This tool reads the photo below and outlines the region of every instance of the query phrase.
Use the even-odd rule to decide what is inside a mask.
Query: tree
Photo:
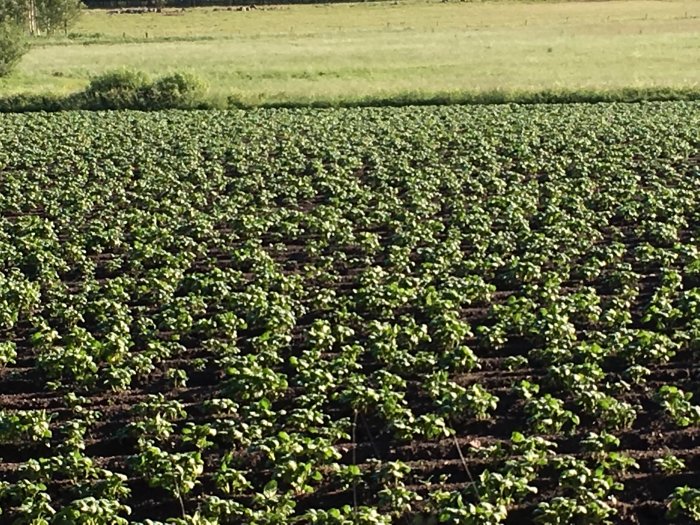
[[[0,7],[0,20],[10,21],[24,26],[31,35],[50,34],[62,29],[66,31],[72,25],[76,22],[80,15],[82,6],[80,0],[2,0]]]
[[[77,21],[81,13],[81,2],[78,0],[29,0],[35,4],[36,22],[37,29],[42,33],[50,34],[62,29],[65,31]]]
[[[8,21],[0,21],[0,77],[8,75],[21,58],[28,50],[28,46],[23,30],[17,25]]]
[[[28,0],[4,0],[0,6],[0,23],[6,24],[10,23],[14,23],[18,25],[22,25],[27,21],[28,5]]]

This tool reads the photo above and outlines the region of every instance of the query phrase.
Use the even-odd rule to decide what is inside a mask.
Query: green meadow
[[[694,0],[652,1],[632,0],[601,2],[388,2],[342,4],[262,6],[250,11],[205,8],[139,14],[120,14],[99,10],[87,11],[70,34],[37,39],[13,76],[0,81],[0,94],[31,93],[67,94],[82,89],[92,76],[119,68],[139,69],[155,76],[175,71],[193,71],[208,83],[208,96],[212,101],[232,96],[248,104],[287,102],[349,101],[375,97],[428,97],[441,94],[482,93],[493,91],[535,92],[545,90],[617,90],[623,88],[698,88],[700,82],[700,3]]]

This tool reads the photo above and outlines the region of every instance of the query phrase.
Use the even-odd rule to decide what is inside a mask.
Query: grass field
[[[154,74],[180,70],[194,71],[207,81],[211,99],[223,99],[232,94],[244,102],[350,100],[368,97],[498,90],[537,91],[545,89],[615,89],[625,87],[697,87],[700,83],[700,2],[694,1],[633,1],[542,3],[464,3],[406,2],[270,7],[247,12],[200,9],[160,14],[110,14],[104,11],[87,11],[69,39],[65,35],[38,42],[23,60],[16,74],[0,83],[0,93],[68,93],[81,89],[92,75],[123,67],[139,69]]]

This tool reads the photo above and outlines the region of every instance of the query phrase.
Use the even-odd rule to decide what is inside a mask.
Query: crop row
[[[700,105],[692,103],[643,104],[140,113],[131,112],[4,116],[0,124],[0,518],[12,524],[348,524],[651,523],[700,520],[700,244]]]

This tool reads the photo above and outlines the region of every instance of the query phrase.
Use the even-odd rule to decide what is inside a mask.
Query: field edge
[[[205,110],[209,109],[306,108],[398,107],[417,106],[524,104],[607,103],[626,103],[680,101],[700,101],[700,86],[694,87],[655,87],[600,89],[495,90],[469,90],[433,93],[415,92],[330,99],[320,98],[289,98],[282,95],[264,97],[256,101],[231,95],[225,98],[204,95],[184,102],[176,100],[151,106],[138,100],[127,103],[102,97],[99,104],[86,100],[78,93],[69,95],[41,94],[18,94],[0,97],[0,113],[57,112],[83,110],[93,111],[106,110],[131,110],[154,111],[173,109]]]

